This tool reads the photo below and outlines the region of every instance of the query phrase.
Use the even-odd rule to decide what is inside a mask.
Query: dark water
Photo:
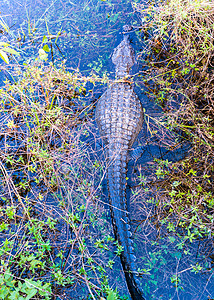
[[[38,58],[38,50],[46,43],[51,50],[48,54],[48,62],[52,61],[55,65],[64,59],[68,70],[79,69],[81,73],[86,75],[92,73],[101,76],[105,73],[114,79],[114,69],[110,57],[116,45],[120,42],[123,24],[132,24],[134,29],[131,39],[137,55],[142,49],[141,33],[138,29],[141,24],[139,15],[133,12],[131,2],[127,0],[102,1],[98,0],[80,1],[76,0],[72,1],[28,0],[2,0],[0,6],[1,16],[11,29],[9,35],[11,43],[20,47],[22,53],[19,59],[20,63],[30,62]],[[199,299],[204,300],[214,297],[214,286],[213,271],[206,271],[211,269],[212,265],[206,254],[206,248],[209,249],[209,239],[204,248],[200,242],[196,241],[190,245],[186,245],[188,251],[186,255],[175,245],[179,243],[176,236],[173,242],[166,236],[157,239],[157,232],[150,222],[146,222],[142,232],[136,231],[136,247],[137,263],[141,269],[149,269],[149,274],[143,276],[141,283],[147,299]],[[131,186],[134,190],[133,172],[141,166],[145,176],[151,176],[151,170],[147,168],[154,158],[160,158],[172,161],[180,160],[187,155],[190,146],[186,144],[178,150],[170,151],[165,147],[161,140],[159,141],[150,135],[147,124],[145,122],[143,128],[133,148],[142,147],[142,151],[135,154],[135,159],[129,161],[128,186],[130,202],[132,200]],[[137,93],[147,114],[154,117],[162,114],[161,109],[147,98],[144,92],[146,87],[138,80]],[[117,272],[110,272],[110,281],[114,289],[118,286],[120,294],[128,294],[125,284],[121,283],[121,270],[118,262],[116,266]],[[135,221],[136,206],[130,203],[130,208],[133,212],[133,230],[137,228],[136,224],[140,218],[144,219],[146,214],[143,210],[138,214],[138,220]],[[196,274],[192,271],[191,266],[197,263],[201,263],[205,271]],[[138,73],[142,67],[142,62],[138,61],[132,70],[132,74]],[[95,90],[95,98],[102,94],[106,87],[98,86]],[[169,279],[176,275],[180,276],[181,281],[177,286]],[[1,74],[2,81],[6,77],[12,81],[11,75],[6,71]],[[82,299],[81,295],[71,292],[71,299]],[[64,227],[62,233],[66,236],[68,228]],[[117,274],[118,282],[114,282],[114,274]],[[52,206],[52,198],[47,199]],[[48,39],[42,44],[45,35]],[[94,147],[100,148],[95,142]],[[148,210],[153,208],[148,206]],[[105,183],[104,188],[106,194]]]

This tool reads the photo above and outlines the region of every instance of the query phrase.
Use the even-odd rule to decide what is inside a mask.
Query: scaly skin
[[[114,51],[112,59],[116,66],[116,74],[121,80],[114,82],[100,98],[97,105],[95,118],[102,138],[106,146],[107,162],[108,163],[107,176],[109,198],[113,227],[115,236],[119,243],[123,247],[123,251],[121,255],[121,261],[130,294],[133,300],[144,300],[141,292],[138,286],[138,280],[135,275],[136,271],[134,262],[135,258],[129,223],[130,223],[129,215],[127,210],[126,187],[127,166],[128,152],[142,127],[143,119],[143,113],[140,101],[134,91],[132,85],[123,78],[128,74],[130,69],[134,62],[134,53],[127,36],[124,36],[124,39],[118,47]]]

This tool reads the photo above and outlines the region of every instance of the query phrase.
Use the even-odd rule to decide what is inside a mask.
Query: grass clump
[[[146,57],[146,62],[149,67],[149,75],[145,74],[145,83],[149,90],[148,95],[154,99],[162,108],[163,112],[160,122],[169,131],[173,133],[175,140],[171,146],[180,145],[185,143],[192,146],[187,157],[178,162],[173,163],[166,161],[157,160],[157,169],[156,174],[162,195],[158,203],[158,207],[169,211],[167,218],[170,219],[170,215],[176,214],[181,221],[182,227],[187,229],[195,224],[200,234],[207,230],[212,236],[213,230],[212,222],[213,206],[213,163],[214,109],[213,86],[214,75],[213,68],[214,5],[212,1],[186,1],[173,0],[161,2],[157,6],[140,11],[142,6],[138,6],[138,11],[149,16],[142,27],[146,34],[144,39],[151,37],[148,42],[150,48]],[[177,222],[177,227],[181,223]]]
[[[7,79],[0,91],[1,132],[0,139],[0,219],[0,255],[1,259],[0,276],[1,299],[60,299],[80,297],[87,299],[95,299],[107,296],[110,292],[117,300],[117,294],[110,287],[106,273],[106,268],[111,270],[117,256],[113,254],[113,246],[114,240],[109,234],[111,230],[108,222],[104,216],[104,210],[101,198],[101,185],[105,169],[92,146],[95,142],[92,118],[94,105],[91,95],[97,77],[85,77],[76,71],[68,72],[63,65],[57,68],[50,64],[45,66],[41,61],[21,67],[16,65],[14,75],[18,78],[12,83]],[[91,93],[86,90],[86,85],[90,86]],[[99,79],[101,83],[107,79]]]
[[[190,1],[170,0],[151,3],[147,6],[139,4],[133,5],[137,12],[141,14],[144,49],[142,54],[143,68],[141,78],[146,88],[146,95],[162,108],[156,119],[146,115],[149,119],[148,128],[150,132],[163,145],[167,147],[168,152],[173,150],[179,155],[173,159],[160,158],[145,166],[138,168],[137,188],[133,189],[133,201],[140,206],[142,218],[138,230],[142,227],[143,238],[146,242],[141,251],[148,254],[142,257],[146,271],[150,273],[145,289],[150,294],[153,290],[162,293],[161,284],[166,287],[171,297],[176,294],[189,293],[193,298],[194,292],[188,284],[192,275],[191,283],[195,280],[192,274],[200,273],[200,278],[208,276],[207,280],[211,284],[213,260],[213,241],[214,229],[213,224],[214,202],[213,184],[214,178],[213,158],[214,154],[214,98],[213,89],[214,75],[213,62],[214,45],[213,41],[214,31],[214,6],[213,1]],[[195,294],[213,296],[205,290],[208,284],[204,282]],[[182,147],[189,149],[186,154],[181,155]],[[163,274],[156,274],[155,270],[164,268]],[[170,269],[164,264],[168,264],[171,259]]]

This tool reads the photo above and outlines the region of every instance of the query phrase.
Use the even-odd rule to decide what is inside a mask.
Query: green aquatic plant
[[[147,7],[140,4],[133,4],[133,7],[142,15],[142,30],[144,34],[143,41],[147,46],[142,54],[144,68],[139,78],[146,88],[146,94],[162,108],[157,117],[150,115],[146,112],[145,117],[149,134],[155,145],[154,137],[171,152],[177,154],[180,159],[169,160],[162,158],[156,159],[151,163],[138,168],[136,182],[137,188],[133,188],[133,196],[144,217],[139,223],[138,233],[142,239],[146,239],[147,235],[152,237],[144,247],[139,245],[139,251],[145,252],[148,248],[153,250],[142,258],[145,267],[149,268],[152,275],[148,277],[145,289],[150,294],[152,290],[161,290],[161,284],[167,285],[171,298],[174,292],[171,283],[177,293],[182,296],[182,292],[193,294],[194,292],[189,285],[190,276],[194,279],[193,273],[199,273],[201,278],[208,273],[212,278],[213,270],[212,256],[213,238],[213,213],[214,209],[213,178],[213,161],[214,149],[213,138],[214,134],[213,67],[214,6],[212,1],[189,1],[171,0],[150,3]],[[174,266],[174,273],[166,267],[171,259],[170,267]],[[181,155],[182,147],[189,150],[185,155]],[[154,270],[162,268],[165,274],[158,273]],[[147,199],[147,203],[140,203],[140,199]],[[198,288],[197,294],[205,295]],[[149,175],[143,177],[143,170]],[[206,249],[206,241],[211,246]],[[145,234],[143,229],[148,228]],[[155,225],[155,230],[151,228]]]
[[[9,44],[5,42],[0,42],[0,56],[4,62],[7,62],[5,63],[9,64],[9,59],[8,54],[19,55],[19,53],[17,51],[10,47],[10,44]]]
[[[105,171],[104,164],[89,145],[93,139],[91,121],[93,113],[94,104],[90,97],[91,93],[86,90],[86,85],[105,82],[107,78],[86,77],[77,72],[68,72],[63,64],[57,68],[50,64],[46,66],[39,59],[33,64],[22,66],[16,66],[14,76],[18,79],[11,84],[7,79],[0,91],[1,119],[0,190],[1,194],[0,203],[0,256],[1,260],[0,283],[1,299],[17,299],[37,297],[39,299],[54,299],[62,294],[73,295],[81,293],[88,299],[119,299],[118,293],[111,289],[106,271],[111,270],[121,250],[110,235],[110,225],[105,216],[101,196],[101,184]]]
[[[163,185],[159,181],[159,187],[169,188],[168,194],[170,199],[165,199],[166,203],[173,203],[171,210],[177,202],[181,204],[175,210],[182,214],[185,222],[186,217],[189,221],[195,214],[195,222],[201,222],[200,227],[203,233],[203,223],[208,225],[207,213],[212,215],[212,194],[213,168],[211,162],[213,155],[213,117],[214,113],[213,106],[213,89],[212,85],[213,75],[212,61],[213,45],[213,33],[214,7],[212,1],[169,1],[154,9],[153,26],[155,32],[147,58],[147,63],[151,66],[149,79],[146,78],[146,85],[150,80],[150,89],[154,94],[150,93],[161,106],[164,112],[161,123],[176,136],[174,144],[178,143],[189,142],[192,146],[188,157],[177,163],[158,161],[157,179],[164,178]],[[185,212],[185,205],[192,210]]]
[[[19,55],[19,52],[18,52],[12,48],[11,48],[10,44],[4,41],[0,41],[0,58],[5,62],[8,64],[9,62],[9,56],[7,55]],[[0,24],[2,29],[0,29],[0,33],[2,34],[5,33],[9,33],[9,28],[2,18],[0,18]]]

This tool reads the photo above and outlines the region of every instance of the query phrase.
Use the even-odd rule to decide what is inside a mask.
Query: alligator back
[[[112,56],[112,60],[116,67],[116,75],[119,80],[115,81],[99,99],[96,109],[95,117],[100,133],[106,146],[107,161],[108,165],[107,172],[107,178],[110,207],[115,238],[123,248],[121,255],[121,261],[125,275],[129,291],[133,300],[142,300],[144,299],[138,285],[138,280],[136,277],[136,270],[134,262],[135,258],[134,254],[133,243],[131,236],[129,215],[127,209],[126,186],[128,151],[133,144],[142,127],[143,119],[143,112],[141,104],[137,96],[134,92],[133,87],[127,79],[130,69],[134,63],[134,51],[130,43],[127,33],[131,28],[127,24],[124,28],[124,37],[122,42],[116,47]]]
[[[114,232],[116,240],[123,246],[123,251],[121,255],[121,261],[125,275],[129,291],[133,299],[139,300],[144,299],[138,287],[136,275],[135,276],[136,270],[134,262],[135,259],[133,246],[133,242],[131,238],[130,225],[130,220],[127,209],[126,188],[127,164],[128,150],[132,145],[142,127],[143,119],[143,113],[141,104],[131,85],[125,82],[118,82],[111,85],[99,100],[96,110],[96,121],[101,135],[106,145],[106,150],[108,167],[107,172],[107,178],[109,197],[110,207]]]

